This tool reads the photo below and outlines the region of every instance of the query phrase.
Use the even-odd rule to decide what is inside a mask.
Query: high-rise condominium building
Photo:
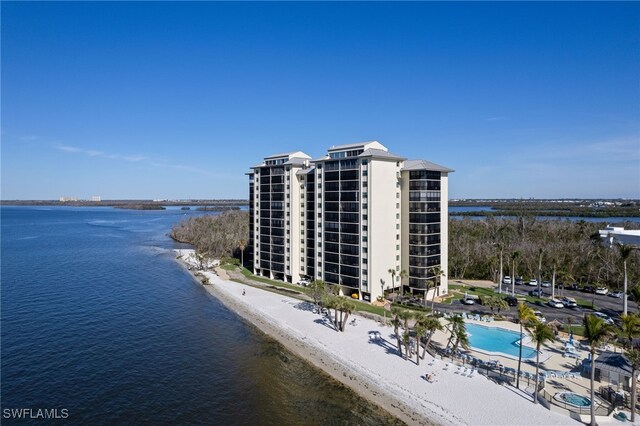
[[[386,290],[403,287],[405,291],[431,297],[433,292],[447,294],[448,216],[448,174],[454,170],[423,160],[409,160],[391,153],[377,141],[330,147],[326,156],[315,160],[300,151],[268,156],[250,172],[250,244],[254,273],[287,282],[297,282],[303,278],[322,280],[328,283],[339,284],[346,295],[366,301],[373,301]],[[444,274],[435,289],[435,274],[439,267]]]

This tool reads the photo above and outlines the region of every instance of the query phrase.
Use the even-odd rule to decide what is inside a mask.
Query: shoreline
[[[373,382],[366,381],[355,375],[352,370],[331,358],[331,354],[306,343],[304,337],[300,339],[292,336],[282,329],[272,325],[264,318],[252,312],[247,305],[239,303],[236,298],[229,295],[212,284],[205,284],[188,268],[188,264],[183,259],[176,259],[181,266],[191,275],[192,279],[204,288],[210,295],[218,300],[226,307],[268,337],[274,339],[292,353],[350,389],[369,402],[381,408],[390,415],[409,425],[435,426],[440,424],[431,419],[424,417],[407,406],[393,395],[380,388]],[[233,283],[239,286],[250,288],[239,283]]]
[[[224,280],[212,272],[203,272],[209,283],[205,285],[186,267],[189,259],[176,259],[206,291],[232,311],[267,335],[282,344],[285,348],[351,389],[359,395],[405,423],[415,425],[576,425],[576,420],[538,405],[509,387],[496,384],[481,375],[470,378],[449,367],[446,361],[427,357],[417,366],[414,360],[405,360],[397,355],[393,328],[356,315],[357,325],[347,325],[345,332],[337,332],[325,323],[320,315],[312,313],[310,303],[243,284]],[[438,378],[432,384],[422,378],[426,372]],[[371,332],[377,332],[383,337],[373,340],[369,337]],[[194,250],[181,250],[175,252],[187,255]]]

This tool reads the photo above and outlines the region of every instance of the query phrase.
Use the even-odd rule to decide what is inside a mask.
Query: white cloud
[[[55,144],[54,147],[59,150],[64,152],[78,154],[83,154],[89,157],[96,157],[127,162],[145,164],[154,167],[163,168],[167,168],[210,176],[216,176],[213,173],[190,165],[173,164],[163,159],[152,159],[151,157],[140,155],[123,155],[115,153],[107,153],[103,151],[81,148],[67,145]]]

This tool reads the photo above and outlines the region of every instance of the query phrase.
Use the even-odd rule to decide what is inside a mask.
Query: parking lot
[[[617,321],[623,309],[623,299],[611,297],[607,295],[601,295],[579,291],[566,289],[556,289],[555,294],[556,298],[569,297],[586,302],[590,305],[593,303],[597,311],[602,312],[606,314]],[[583,316],[587,313],[594,313],[593,309],[578,306],[575,308],[553,308],[544,303],[536,304],[528,302],[526,303],[536,310],[540,310],[548,321],[557,320],[563,323],[567,323],[570,316],[573,324],[581,324]],[[450,304],[440,304],[436,303],[437,309],[446,312],[459,312],[464,311],[469,312],[490,314],[491,310],[488,307],[477,304],[473,305],[465,305],[459,300],[455,300]],[[531,290],[537,289],[537,287],[525,285],[515,285],[515,297],[522,297],[527,296]],[[628,299],[628,312],[638,312],[638,305],[634,302]],[[508,311],[502,310],[501,313],[507,316],[515,316],[517,307],[509,307]],[[511,285],[503,285],[503,295],[511,295]],[[542,288],[544,294],[551,295],[551,288]]]

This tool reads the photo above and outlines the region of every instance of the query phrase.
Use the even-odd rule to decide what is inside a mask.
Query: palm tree
[[[621,257],[623,261],[624,277],[624,284],[623,307],[623,314],[627,314],[628,301],[627,300],[627,288],[628,284],[627,275],[627,260],[631,254],[634,248],[632,246],[619,244],[618,245]]]
[[[553,258],[552,263],[552,299],[555,299],[555,289],[556,273],[558,262],[557,258]]]
[[[634,423],[635,419],[636,391],[637,387],[637,373],[640,368],[640,350],[636,349],[629,349],[626,355],[631,365],[632,371],[632,378],[631,401],[631,418],[630,416],[631,423]]]
[[[518,318],[520,325],[520,338],[519,353],[516,386],[519,390],[519,379],[521,370],[522,350],[522,341],[524,337],[524,326],[532,322],[537,321],[536,317],[533,310],[528,306],[522,302],[518,306]]]
[[[341,323],[340,326],[340,331],[344,331],[345,326],[347,322],[349,315],[355,310],[356,306],[352,301],[347,299],[343,299],[341,306],[342,313],[343,311],[344,313],[344,318]]]
[[[621,320],[618,331],[619,336],[625,339],[624,346],[630,349],[633,345],[633,338],[637,337],[640,333],[640,319],[637,315],[631,314],[622,314],[620,318]]]
[[[464,321],[460,315],[456,315],[449,318],[449,326],[448,328],[451,335],[446,346],[446,348],[450,346],[457,334],[459,329],[464,328],[466,330]]]
[[[329,312],[329,317],[331,317],[331,309],[334,309],[335,313],[334,314],[333,324],[337,332],[337,297],[333,296],[328,296],[324,302],[324,305]]]
[[[395,280],[396,270],[393,268],[389,268],[387,272],[391,275],[391,287],[394,288],[395,288]],[[403,290],[401,285],[400,288],[401,295],[403,295]]]
[[[414,330],[416,339],[416,362],[419,366],[420,354],[420,342],[422,337],[426,334],[427,330],[424,325],[424,321],[422,318],[418,318],[414,326]],[[425,350],[426,352],[426,347]]]
[[[602,319],[591,314],[586,314],[583,320],[584,330],[584,337],[589,341],[591,358],[590,391],[591,404],[590,411],[591,418],[590,423],[591,426],[596,426],[595,415],[594,383],[595,381],[595,349],[605,343],[614,333],[613,327]]]
[[[240,270],[241,268],[241,271],[244,266],[243,256],[245,248],[246,248],[246,240],[242,239],[239,242],[239,246],[241,258]]]
[[[541,346],[547,342],[555,339],[553,331],[551,327],[538,321],[536,321],[534,326],[531,330],[531,337],[532,341],[536,344],[536,366],[535,385],[533,399],[534,404],[537,404],[538,381],[539,379],[539,358],[541,350]]]
[[[517,258],[518,259],[520,256],[520,252],[515,250],[512,254],[511,258],[512,264],[511,272],[512,282],[512,296],[515,296],[515,288],[516,270],[515,272]]]
[[[455,335],[456,339],[453,348],[454,352],[459,346],[465,349],[469,349],[469,343],[468,334],[466,331],[466,324],[463,320],[460,327],[456,329]]]
[[[637,371],[640,367],[640,350],[633,347],[633,339],[639,335],[640,335],[640,317],[633,314],[625,315],[624,313],[621,317],[621,322],[618,331],[619,336],[623,338],[626,341],[623,343],[627,350],[626,356],[632,368],[631,417],[631,422],[633,423],[635,419],[636,384],[637,382]]]
[[[314,280],[309,287],[313,298],[317,308],[319,309],[319,303],[322,299],[325,293],[325,285],[324,281],[320,280]]]
[[[392,318],[391,323],[394,328],[394,334],[396,337],[398,350],[401,357],[403,356],[401,345],[401,339],[399,331],[400,326],[402,325],[402,321],[400,317],[402,310],[397,308],[392,308]]]
[[[400,285],[403,289],[403,280],[409,277],[407,270],[403,270],[399,272],[400,281]]]
[[[428,316],[423,324],[427,331],[429,332],[422,357],[423,360],[425,357],[428,345],[430,344],[432,338],[436,331],[442,331],[444,327],[443,326],[437,317],[433,316]]]
[[[543,253],[544,255],[543,250],[541,247],[539,250],[538,277],[537,276],[538,281],[537,284],[538,294],[541,295],[542,272],[542,267]]]
[[[445,275],[444,271],[442,270],[440,265],[436,265],[431,268],[431,272],[435,275],[434,280],[434,290],[432,298],[432,302],[431,311],[434,312],[435,299],[437,290],[439,288],[441,277]]]

